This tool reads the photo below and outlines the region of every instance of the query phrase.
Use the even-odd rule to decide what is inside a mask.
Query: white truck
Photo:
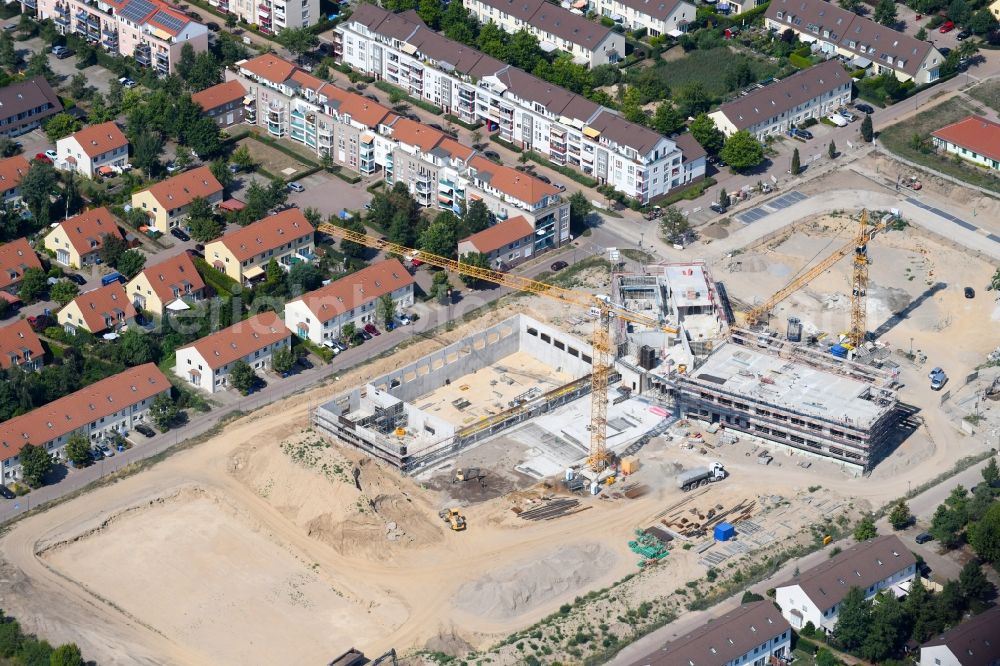
[[[721,463],[716,461],[711,463],[709,467],[698,467],[678,474],[677,479],[678,487],[685,492],[704,485],[720,481],[726,478],[728,474]]]

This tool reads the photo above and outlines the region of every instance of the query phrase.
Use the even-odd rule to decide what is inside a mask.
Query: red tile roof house
[[[33,249],[25,238],[20,238],[0,245],[0,290],[16,295],[25,271],[29,268],[42,269],[42,265]]]
[[[19,320],[11,324],[0,328],[0,367],[5,370],[15,366],[27,370],[39,370],[43,364],[44,350],[40,340],[32,329],[27,320]]]
[[[460,257],[468,253],[480,253],[487,256],[491,268],[506,270],[514,267],[533,256],[535,231],[531,224],[521,215],[501,222],[459,241],[457,249]]]
[[[126,283],[125,289],[134,306],[139,310],[144,310],[161,317],[166,310],[185,310],[189,307],[188,303],[202,300],[205,295],[205,283],[197,270],[189,253],[183,252],[146,268]]]
[[[961,121],[948,125],[932,133],[932,139],[935,146],[950,153],[995,171],[1000,171],[1000,124],[979,116],[971,115]]]
[[[96,442],[115,432],[126,432],[138,424],[146,421],[149,409],[157,396],[165,393],[169,395],[171,385],[166,376],[152,363],[139,366],[133,367],[27,413],[0,423],[0,460],[2,460],[3,482],[8,483],[22,478],[19,455],[24,445],[29,444],[43,448],[52,454],[64,457],[63,448],[71,435],[78,432]]]
[[[115,331],[134,323],[137,313],[120,282],[115,282],[108,285],[80,294],[57,313],[57,319],[67,332],[74,333],[78,328],[96,335],[108,331]]]
[[[235,362],[242,359],[257,371],[269,368],[272,354],[277,349],[291,347],[292,333],[274,312],[265,312],[200,339],[190,345],[177,350],[174,373],[189,383],[210,393],[225,390],[229,385],[229,374]]]
[[[55,164],[59,169],[76,172],[85,177],[94,178],[98,175],[109,175],[115,171],[123,169],[128,162],[129,141],[116,124],[110,121],[101,124],[89,126],[71,135],[58,140],[56,147],[57,156]]]
[[[243,100],[247,95],[247,90],[239,81],[231,80],[208,88],[192,95],[192,101],[201,106],[204,114],[214,119],[220,128],[225,128],[244,122],[245,113]]]
[[[415,280],[397,259],[387,259],[286,303],[284,313],[285,323],[299,336],[318,345],[341,337],[341,327],[352,321],[357,329],[371,322],[381,328],[377,305],[380,298],[388,294],[393,300],[397,313],[413,304]]]
[[[5,202],[17,200],[20,196],[20,192],[19,188],[21,180],[31,166],[26,158],[20,155],[8,158],[0,160],[0,199]]]
[[[116,220],[107,208],[101,207],[84,212],[60,223],[47,234],[44,241],[45,248],[54,254],[57,262],[62,265],[81,267],[98,261],[98,254],[103,245],[103,236],[110,235],[124,239]]]

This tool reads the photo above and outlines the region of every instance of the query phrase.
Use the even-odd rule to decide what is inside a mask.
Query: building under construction
[[[683,416],[713,423],[778,444],[868,470],[887,453],[899,412],[894,373],[832,356],[828,351],[746,331],[734,330],[730,342],[720,346],[695,369],[685,373],[675,372],[662,379],[664,388],[675,391]]]

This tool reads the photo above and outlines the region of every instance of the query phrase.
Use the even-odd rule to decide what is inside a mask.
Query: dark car
[[[147,425],[143,424],[138,424],[133,428],[138,432],[149,438],[153,437],[157,434],[152,428]]]
[[[359,335],[360,334],[364,340],[371,340],[373,337],[371,333],[370,333],[366,330],[357,331]]]
[[[539,174],[535,176],[535,177],[539,180],[547,184],[551,184],[551,180],[547,177],[543,175]]]
[[[568,267],[568,263],[560,260],[555,262],[551,264],[550,268],[553,272],[557,272]]]
[[[222,29],[221,28],[219,24],[215,22],[209,22],[205,24],[207,25],[206,26],[210,31],[214,32],[218,32]]]
[[[12,499],[16,498],[16,494],[7,487],[6,485],[0,484],[0,496],[7,499]]]
[[[971,31],[967,30],[962,30],[957,34],[956,39],[959,41],[963,41],[968,38],[972,35]]]
[[[373,336],[377,336],[381,334],[379,330],[373,325],[373,324],[369,323],[364,326],[364,331],[368,333]]]
[[[200,14],[196,11],[192,10],[190,10],[183,13],[189,17],[198,20],[202,19],[201,18]]]
[[[916,543],[923,544],[932,540],[933,538],[929,533],[925,532],[918,534],[915,538]]]
[[[443,127],[438,124],[432,123],[428,125],[428,126],[433,129],[440,131],[444,131]]]
[[[857,103],[853,105],[857,110],[863,113],[870,114],[874,113],[874,108],[867,104],[861,103]]]
[[[947,57],[950,53],[952,49],[948,47],[942,47],[938,49],[941,54],[943,57]]]
[[[36,332],[40,332],[51,326],[55,325],[56,321],[51,316],[43,314],[26,317],[31,328]]]
[[[807,130],[799,129],[793,129],[793,135],[804,139],[809,140],[813,139],[812,133]]]
[[[86,285],[86,279],[82,276],[78,274],[68,272],[64,273],[64,277],[79,286],[83,286]]]
[[[75,51],[71,49],[66,49],[61,51],[56,54],[57,59],[64,59],[75,55]]]
[[[964,294],[965,298],[970,299],[974,298],[975,296],[975,292],[973,288],[969,287],[965,287],[964,290]]]
[[[190,240],[190,236],[179,227],[174,227],[170,229],[170,234],[179,240],[185,242]]]
[[[488,150],[483,153],[486,158],[492,160],[500,162],[501,158],[500,155],[496,151]]]
[[[379,103],[379,99],[375,95],[369,94],[364,97],[374,102]]]

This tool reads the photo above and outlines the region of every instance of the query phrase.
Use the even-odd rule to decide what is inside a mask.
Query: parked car
[[[57,59],[65,59],[74,55],[75,55],[75,51],[71,49],[65,48],[63,50],[56,54]]]
[[[53,55],[58,55],[68,49],[64,46],[60,45],[52,46],[50,50]]]
[[[288,190],[299,193],[304,192],[304,187],[299,183],[295,181],[291,181],[287,185]]]
[[[726,212],[727,208],[723,206],[717,202],[712,202],[709,207],[714,213],[721,214]]]
[[[498,162],[502,160],[500,156],[496,151],[491,150],[487,150],[482,154],[488,159],[493,160]]]
[[[364,97],[374,102],[379,103],[379,100],[377,96],[370,94],[368,94],[364,96]]]
[[[954,21],[949,20],[940,26],[939,32],[943,34],[953,31],[955,27]]]
[[[830,122],[839,127],[844,127],[848,125],[848,120],[839,114],[835,113],[827,117]]]
[[[372,334],[365,330],[361,330],[356,333],[356,337],[359,333],[363,339],[364,340],[370,340],[374,337],[373,336]]]
[[[843,109],[838,112],[841,116],[850,122],[857,120],[857,116],[851,112],[845,109]]]
[[[934,538],[929,533],[925,532],[918,534],[915,538],[916,543],[921,544],[931,541]]]
[[[150,438],[155,437],[156,433],[152,428],[147,425],[143,424],[138,424],[133,428],[138,432],[144,435],[145,437]]]
[[[27,317],[28,324],[35,332],[39,332],[43,331],[50,326],[55,325],[55,320],[51,316],[43,314]]]
[[[568,267],[568,262],[560,260],[552,263],[550,268],[553,272],[557,272]]]
[[[962,30],[957,34],[956,39],[959,41],[963,41],[968,38],[972,36],[971,31],[967,30]]]
[[[35,160],[51,164],[52,160],[43,152],[38,152],[34,158]]]
[[[172,227],[169,233],[182,242],[186,242],[190,240],[190,236],[183,230],[179,227]]]
[[[208,29],[213,32],[218,32],[222,29],[219,24],[215,22],[209,22],[205,24]]]
[[[539,175],[534,176],[539,180],[547,184],[551,184],[551,180],[549,178],[542,174],[537,174]]]
[[[177,163],[172,161],[165,164],[165,168],[168,173],[172,174],[180,170],[181,168]]]
[[[413,322],[406,313],[402,313],[398,316],[398,320],[401,325],[409,325]]]
[[[866,114],[870,114],[874,113],[874,108],[868,104],[862,103],[855,103],[854,108],[861,112]]]
[[[380,331],[371,323],[369,323],[364,326],[364,330],[370,334],[374,336],[380,335]]]
[[[137,83],[129,78],[124,76],[118,79],[122,86],[128,89],[135,88],[137,85]]]
[[[338,339],[338,340],[333,341],[336,347],[341,351],[345,351],[350,347],[343,341]]]
[[[0,496],[6,499],[12,499],[16,498],[16,494],[12,491],[4,484],[0,484]]]
[[[65,272],[64,277],[79,286],[83,286],[86,285],[86,279],[82,276],[75,273]]]
[[[232,163],[228,165],[229,172],[234,175],[240,173],[241,169],[240,165]]]
[[[325,340],[322,344],[330,350],[335,356],[341,352],[340,348],[334,341],[330,340]]]
[[[196,11],[192,10],[190,10],[183,12],[189,17],[198,20],[202,19],[201,18],[200,14]]]
[[[942,368],[936,366],[929,374],[930,384],[931,390],[940,390],[947,382],[947,377]]]
[[[965,287],[964,290],[964,294],[965,298],[969,299],[973,299],[975,296],[975,290],[971,287]]]
[[[812,133],[807,130],[793,128],[790,133],[794,137],[798,137],[807,140],[813,139]]]

